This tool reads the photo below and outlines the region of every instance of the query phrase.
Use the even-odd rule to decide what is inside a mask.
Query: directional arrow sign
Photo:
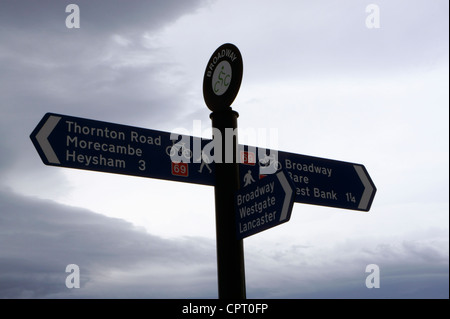
[[[257,233],[289,221],[292,211],[294,195],[294,187],[282,170],[274,174],[268,176],[244,187],[237,192],[235,197],[236,215],[236,233],[239,240]]]
[[[283,168],[295,186],[295,202],[362,211],[369,211],[377,189],[363,165],[285,152],[265,149],[261,151],[257,148],[240,145],[241,163],[240,171],[241,183],[245,183],[246,174],[250,174],[252,178],[256,180],[263,176],[260,170],[270,168],[274,171]]]
[[[205,146],[210,146],[211,140],[195,137],[164,132],[51,113],[47,113],[34,130],[30,137],[43,162],[48,165],[130,175],[214,186],[215,182],[215,169],[213,160],[203,153]],[[272,168],[272,173],[282,168],[286,170],[286,176],[295,185],[294,202],[363,211],[369,211],[376,192],[375,186],[363,165],[267,149],[239,145],[241,185],[246,185],[246,176],[258,181],[265,173],[260,172]]]
[[[208,185],[214,185],[214,164],[202,155],[202,149],[210,140],[158,131],[110,123],[51,113],[47,113],[40,122],[32,133],[30,137],[43,162],[47,165],[122,174]],[[179,161],[172,161],[173,157]]]

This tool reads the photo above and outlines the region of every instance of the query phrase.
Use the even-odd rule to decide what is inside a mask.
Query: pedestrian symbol
[[[211,160],[206,153],[205,153],[203,149],[201,152],[201,156],[198,160],[198,161],[201,160],[201,164],[198,172],[201,173],[202,173],[203,168],[205,165],[208,170],[210,174],[211,172],[212,174],[212,170],[209,166],[209,165],[211,162]]]
[[[250,184],[255,181],[252,176],[251,174],[251,170],[247,170],[249,171],[244,175],[244,187]]]

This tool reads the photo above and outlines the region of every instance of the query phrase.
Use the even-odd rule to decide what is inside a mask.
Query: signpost
[[[227,43],[216,49],[209,60],[205,71],[203,85],[203,94],[206,105],[212,112],[231,110],[230,106],[233,102],[239,90],[241,84],[243,72],[243,63],[241,54],[238,48],[232,44]]]
[[[288,178],[292,181],[295,186],[295,202],[308,204],[362,211],[369,211],[376,192],[376,188],[364,166],[360,164],[346,162],[279,151],[254,148],[250,151],[248,146],[240,145],[240,153],[245,154],[245,157],[252,160],[241,163],[240,176],[241,183],[245,183],[245,175],[250,176],[255,180],[261,177],[260,171],[262,167],[272,166],[273,170],[285,169]],[[277,154],[277,158],[271,158],[265,155],[259,156],[266,153]]]
[[[30,136],[43,162],[47,165],[105,172],[215,186],[215,169],[216,163],[203,152],[205,146],[210,144],[212,140],[129,126],[51,113],[47,113],[42,119]],[[376,190],[375,186],[363,165],[340,161],[278,151],[254,148],[250,151],[248,145],[239,145],[240,159],[239,179],[243,186],[246,182],[245,176],[257,180],[262,177],[260,173],[261,167],[271,166],[276,170],[281,168],[285,169],[287,176],[295,184],[294,202],[369,212]],[[277,159],[259,155],[268,153],[277,154]],[[180,161],[173,161],[173,157],[179,157]]]
[[[165,132],[128,126],[51,113],[47,113],[40,122],[32,133],[30,137],[44,164],[48,165],[136,176],[207,185],[214,185],[214,163],[207,161],[201,151],[211,140],[206,140],[196,137],[186,136]]]
[[[289,221],[294,202],[362,211],[369,211],[377,189],[363,165],[279,151],[262,149],[238,144],[237,134],[232,133],[232,140],[228,140],[230,131],[236,132],[238,113],[230,108],[239,90],[243,72],[242,57],[237,47],[228,43],[219,47],[212,55],[205,70],[203,88],[205,103],[212,112],[213,140],[69,116],[52,113],[46,113],[30,136],[33,143],[43,162],[47,165],[129,175],[214,186],[216,218],[216,231],[219,298],[246,299],[243,243],[244,238]]]
[[[238,239],[242,239],[268,229],[289,221],[291,214],[294,201],[294,188],[292,184],[286,177],[282,170],[277,173],[269,175],[255,183],[240,189],[236,194],[235,205],[236,203],[236,234]]]
[[[203,86],[203,92],[205,103],[212,112],[210,116],[212,123],[214,139],[220,141],[221,150],[215,150],[215,183],[214,187],[215,201],[216,233],[216,241],[218,276],[218,293],[220,299],[246,299],[243,241],[236,238],[235,234],[234,195],[240,186],[239,177],[239,165],[236,159],[236,152],[238,144],[237,136],[233,135],[231,141],[227,141],[227,131],[236,131],[238,113],[232,110],[230,106],[238,93],[242,78],[243,63],[239,49],[231,44],[224,44],[214,51],[205,70]]]

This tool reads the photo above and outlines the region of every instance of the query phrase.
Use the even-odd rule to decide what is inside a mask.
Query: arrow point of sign
[[[370,200],[373,194],[376,190],[369,177],[367,173],[363,168],[363,166],[359,165],[354,165],[354,167],[359,177],[365,188],[359,204],[358,209],[364,210],[368,211],[368,209],[370,205]]]
[[[293,190],[283,171],[281,171],[276,174],[278,179],[280,182],[285,192],[286,196],[285,196],[279,222],[283,221],[288,218],[288,214],[291,208],[290,206],[291,206],[293,198]]]
[[[39,131],[36,135],[36,139],[41,148],[49,163],[56,164],[61,164],[58,158],[50,144],[48,140],[49,135],[50,135],[58,123],[61,119],[61,117],[50,115],[47,120]]]

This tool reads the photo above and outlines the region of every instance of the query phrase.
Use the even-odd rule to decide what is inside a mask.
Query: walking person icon
[[[207,156],[203,150],[202,149],[201,155],[201,159],[202,161],[200,167],[199,172],[202,173],[203,168],[206,164],[206,167],[209,171],[209,173],[212,173],[212,169],[209,166],[209,165],[211,162],[211,161],[208,156]],[[200,158],[199,159],[200,161]]]
[[[244,176],[244,187],[256,181],[252,178],[251,171],[252,170],[248,170],[248,171]]]

